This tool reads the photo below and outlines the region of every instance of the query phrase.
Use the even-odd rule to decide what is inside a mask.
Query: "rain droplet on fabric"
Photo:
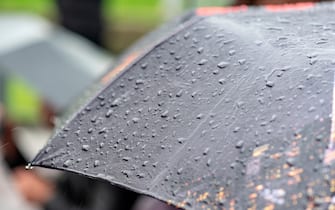
[[[218,63],[217,66],[222,69],[222,68],[226,68],[229,64],[229,62],[221,61],[223,62]]]
[[[68,167],[72,164],[72,160],[66,160],[63,164],[64,167]]]
[[[164,118],[168,117],[169,111],[165,110],[167,111],[164,111],[161,115],[162,118]]]
[[[206,59],[201,59],[198,64],[201,65],[203,65],[207,63],[209,61]]]
[[[90,146],[86,144],[82,146],[82,150],[84,151],[88,151],[90,147]]]
[[[271,88],[275,85],[273,81],[267,81],[266,84],[266,86]]]
[[[237,149],[241,149],[243,147],[244,143],[245,142],[241,140],[237,142],[235,146]]]

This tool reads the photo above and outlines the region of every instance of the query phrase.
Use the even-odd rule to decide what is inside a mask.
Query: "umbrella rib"
[[[325,151],[324,160],[323,159],[324,164],[328,165],[334,161],[335,159],[335,150],[334,146],[335,140],[335,102],[335,84],[333,84],[333,88],[332,103],[331,121],[331,125],[330,138],[329,142],[328,147]],[[335,78],[335,73],[334,75],[334,80]]]
[[[171,157],[172,157],[168,162],[167,167],[159,173],[156,177],[151,183],[150,191],[151,190],[155,187],[155,186],[161,179],[161,178],[166,172],[166,171],[170,169],[171,165],[178,159],[178,155],[190,142],[189,140],[188,143],[185,144],[178,149]],[[198,124],[198,125],[193,131],[187,138],[187,139],[191,139],[206,121],[209,119],[210,115],[209,115],[205,117],[203,121]],[[209,113],[210,113],[214,110],[224,101],[225,97],[223,97],[210,109]],[[238,89],[241,85],[245,83],[246,78],[242,80],[240,80],[240,84],[234,88],[230,90],[227,94],[234,92],[234,90]],[[251,76],[253,75],[251,74],[250,74]]]
[[[169,161],[169,162],[166,168],[159,173],[156,177],[151,183],[152,183],[150,190],[162,179],[161,177],[165,174],[167,170],[169,170],[173,162],[174,163],[177,159],[178,158],[177,154],[181,154],[179,153],[185,148],[188,143],[186,143],[177,150]],[[225,25],[225,26],[229,27],[230,30],[236,34],[236,35],[241,34],[239,30],[233,22],[229,19],[224,21]],[[188,139],[192,138],[203,124],[209,119],[209,116],[206,116],[203,121],[199,123],[199,124],[194,130],[187,138]],[[218,103],[213,106],[213,108],[208,112],[211,112],[217,108],[224,100],[225,98],[223,97],[222,99],[218,101]],[[234,90],[239,88],[244,82],[248,78],[242,79],[241,79],[239,84],[234,89],[230,90],[229,94],[230,93]],[[260,37],[262,36],[258,33],[254,32],[251,32],[257,36],[255,37]],[[251,40],[250,37],[251,36],[242,36],[247,40]],[[253,77],[252,76],[251,72],[249,77]],[[260,57],[260,61],[262,59],[261,55]],[[244,30],[246,30],[245,27]],[[248,30],[249,32],[251,31],[249,30]]]

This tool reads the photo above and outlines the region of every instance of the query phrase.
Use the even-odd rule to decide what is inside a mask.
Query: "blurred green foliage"
[[[55,2],[51,0],[1,0],[0,3],[0,10],[5,11],[22,11],[31,12],[43,15],[48,16],[55,14]]]
[[[28,85],[24,81],[18,77],[13,76],[7,78],[5,84],[5,99],[4,103],[7,114],[10,119],[16,123],[23,124],[37,124],[41,119],[41,102],[37,93]]]
[[[170,18],[180,14],[183,10],[193,8],[200,6],[216,6],[229,5],[233,0],[103,0],[103,14],[105,21],[106,30],[105,33],[105,44],[108,49],[115,53],[119,53],[140,37],[160,24]],[[53,20],[57,20],[57,9],[56,0],[0,0],[0,11],[22,11],[35,13]]]
[[[104,8],[104,13],[106,18],[113,18],[113,21],[119,22],[151,22],[156,23],[161,20],[160,16],[161,12],[160,1],[158,0],[147,0],[143,1],[133,0],[105,0],[103,8]]]
[[[147,25],[156,25],[162,21],[163,17],[162,18],[163,10],[165,9],[162,3],[165,0],[103,0],[103,12],[106,19],[108,21],[112,20],[118,24],[121,23],[121,24],[131,22],[143,23]],[[49,18],[54,18],[57,12],[56,5],[56,0],[0,0],[0,10],[3,11],[5,10],[10,11],[23,11],[36,13],[45,16]],[[230,4],[233,0],[180,0],[182,7],[187,8],[195,7],[200,6],[211,6],[226,5]]]
[[[161,13],[160,8],[160,0],[147,0],[143,1],[135,0],[105,0],[103,4],[103,8],[104,14],[107,19],[113,19],[115,21],[127,22],[137,20],[135,21],[153,22],[157,23],[161,19],[160,16]],[[38,14],[49,17],[53,17],[57,12],[56,1],[52,0],[0,0],[0,11],[21,11],[37,13]]]

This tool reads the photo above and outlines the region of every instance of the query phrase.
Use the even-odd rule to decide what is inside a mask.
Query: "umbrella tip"
[[[32,164],[31,163],[27,163],[29,164],[25,166],[25,169],[28,170],[32,170],[33,168]]]

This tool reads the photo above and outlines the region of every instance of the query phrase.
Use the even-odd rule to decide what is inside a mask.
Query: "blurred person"
[[[0,140],[1,144],[0,149],[0,165],[2,174],[0,174],[2,178],[1,181],[7,180],[7,187],[11,187],[12,189],[10,192],[12,195],[7,194],[8,197],[12,197],[15,195],[19,201],[19,203],[29,202],[33,205],[39,206],[42,201],[47,200],[51,196],[53,187],[52,183],[42,178],[32,171],[26,171],[24,168],[27,162],[21,153],[16,146],[14,141],[13,130],[15,126],[5,115],[5,111],[2,105],[0,103]],[[30,209],[27,205],[26,209]]]
[[[2,143],[3,131],[4,131],[3,126],[3,119],[4,113],[2,104],[0,102],[0,143]],[[0,145],[4,146],[1,144],[0,144]]]
[[[5,140],[5,112],[3,107],[0,102],[0,195],[1,193],[0,201],[2,209],[19,210],[35,210],[39,208],[26,202],[24,196],[21,192],[16,185],[15,177],[13,176],[11,171],[8,167],[8,163],[4,160],[3,151],[7,150],[8,154],[8,148],[13,149],[13,145],[9,142]],[[31,188],[28,190],[32,190]]]
[[[37,173],[34,171],[29,171],[27,170],[23,167],[18,167],[13,170],[12,175],[14,181],[14,185],[16,188],[26,200],[27,201],[36,206],[42,207],[43,206],[51,199],[54,193],[55,184],[51,181],[41,176]]]
[[[15,183],[9,169],[7,167],[2,157],[1,147],[0,149],[0,192],[1,196],[0,197],[1,209],[6,210],[38,210],[39,208],[25,201],[25,199],[15,186]],[[0,146],[3,147],[4,145]]]
[[[70,30],[81,35],[91,41],[100,46],[102,46],[103,23],[102,18],[102,0],[57,0],[58,9],[59,11],[60,21],[61,25]]]
[[[3,151],[4,159],[9,167],[9,168],[14,169],[15,167],[22,166],[26,165],[27,162],[21,153],[16,146],[14,139],[13,132],[13,130],[15,127],[14,123],[4,116],[3,115],[2,126],[2,140],[4,147],[3,146]]]
[[[5,115],[4,108],[2,108],[3,116],[2,125],[3,139],[3,143],[7,146],[3,150],[4,158],[9,167],[13,169],[20,166],[24,167],[27,163],[26,157],[22,153],[22,151],[18,148],[16,136],[14,134],[18,127],[22,125]],[[42,102],[40,108],[39,112],[41,113],[41,118],[39,122],[35,127],[41,127],[45,128],[49,130],[53,129],[54,125],[54,119],[55,113],[52,109],[46,102]],[[24,139],[20,139],[20,141],[24,141]],[[23,148],[28,150],[30,148]]]

